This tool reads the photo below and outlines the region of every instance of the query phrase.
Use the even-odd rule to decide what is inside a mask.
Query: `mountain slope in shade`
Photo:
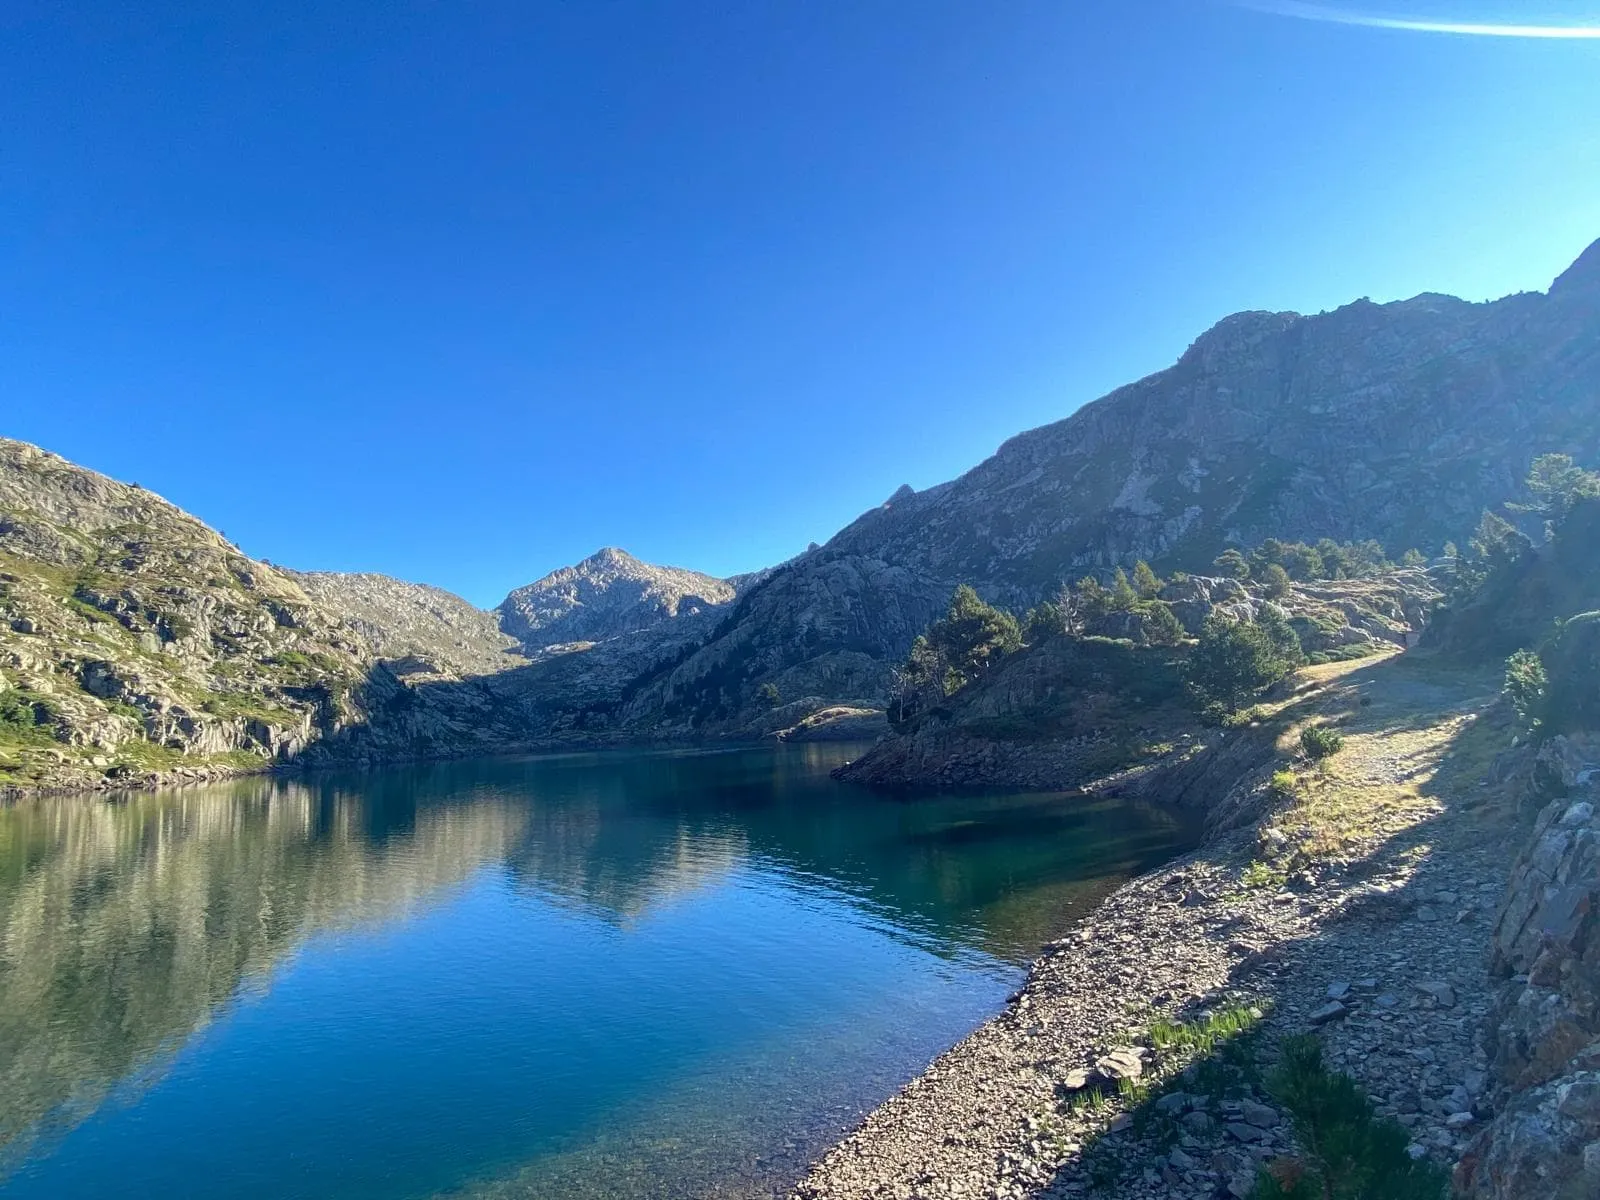
[[[1481,510],[1515,493],[1533,456],[1554,450],[1600,461],[1600,246],[1597,242],[1550,289],[1479,305],[1436,294],[1381,306],[1364,300],[1317,316],[1256,312],[1230,316],[1198,339],[1174,366],[1095,401],[1064,420],[1017,436],[964,477],[921,492],[902,490],[817,549],[780,568],[741,597],[736,612],[697,653],[634,683],[625,715],[630,724],[652,728],[717,728],[748,721],[767,682],[783,697],[882,695],[889,667],[960,582],[972,582],[988,597],[1017,607],[1035,601],[1074,576],[1146,559],[1163,568],[1203,569],[1225,545],[1266,539],[1378,539],[1397,553],[1413,545],[1429,551],[1470,531]]]

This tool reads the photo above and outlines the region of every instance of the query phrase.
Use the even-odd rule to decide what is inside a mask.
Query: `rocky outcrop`
[[[517,639],[501,631],[496,613],[481,610],[446,590],[370,573],[287,572],[316,603],[339,615],[382,657],[406,675],[463,676],[493,674],[524,663]]]
[[[1201,812],[1226,812],[1225,825],[1248,816],[1221,802],[1221,793],[1253,769],[1237,749],[1243,739],[1199,725],[1183,694],[1179,669],[1183,649],[1060,635],[1015,654],[836,773],[840,778],[886,789],[1017,787],[1057,790],[1112,785],[1123,794],[1184,803],[1187,796]],[[1233,620],[1254,619],[1266,606],[1275,606],[1288,618],[1309,654],[1351,658],[1412,645],[1442,595],[1425,571],[1404,568],[1376,578],[1297,584],[1275,599],[1237,580],[1190,577],[1165,585],[1162,594],[1189,633],[1197,633],[1213,611]],[[1271,758],[1270,744],[1257,758]]]
[[[1556,794],[1541,812],[1529,844],[1516,863],[1495,925],[1490,970],[1505,979],[1487,1027],[1496,1117],[1475,1140],[1456,1174],[1461,1192],[1485,1200],[1575,1200],[1600,1195],[1600,737],[1581,738],[1555,738],[1542,749],[1534,771],[1534,785]]]

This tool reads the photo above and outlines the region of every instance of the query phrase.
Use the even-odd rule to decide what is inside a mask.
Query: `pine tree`
[[[1161,580],[1145,560],[1141,559],[1136,562],[1132,579],[1132,585],[1142,599],[1154,599],[1160,594],[1163,585]]]

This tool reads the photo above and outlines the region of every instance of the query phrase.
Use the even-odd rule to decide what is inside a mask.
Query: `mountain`
[[[484,752],[576,740],[758,734],[805,725],[808,712],[881,704],[895,663],[963,581],[991,600],[1021,608],[1076,576],[1145,558],[1161,569],[1203,570],[1222,547],[1267,539],[1378,539],[1395,551],[1464,538],[1482,510],[1515,493],[1534,455],[1561,450],[1588,464],[1600,460],[1600,242],[1544,292],[1478,304],[1432,294],[1382,306],[1364,300],[1325,314],[1246,313],[1227,318],[1197,340],[1173,366],[1008,442],[962,478],[919,492],[905,487],[822,545],[764,573],[727,580],[645,563],[612,548],[515,591],[491,614],[435,589],[371,575],[298,574],[249,559],[214,530],[136,485],[120,484],[23,443],[0,440],[0,786],[184,777],[238,770],[272,761],[372,762]]]
[[[501,630],[518,640],[530,656],[552,646],[601,641],[657,630],[664,622],[695,618],[735,599],[735,584],[685,569],[649,565],[617,548],[605,548],[575,565],[557,570],[535,582],[511,592],[498,608]]]
[[[623,719],[634,728],[711,730],[740,727],[761,707],[760,690],[770,682],[781,696],[882,696],[890,667],[961,581],[973,583],[988,599],[1020,607],[1044,597],[1069,578],[1145,558],[1161,568],[1203,569],[1225,545],[1283,539],[1378,539],[1393,549],[1434,549],[1471,531],[1481,510],[1516,492],[1533,456],[1561,450],[1589,463],[1600,457],[1600,243],[1596,243],[1548,290],[1480,304],[1432,294],[1383,305],[1364,300],[1315,316],[1250,311],[1227,318],[1197,340],[1174,366],[1090,403],[1066,419],[1017,436],[962,478],[919,492],[904,488],[818,548],[785,565],[742,594],[733,614],[698,651],[631,684]]]
[[[313,601],[338,614],[383,658],[405,662],[413,672],[461,676],[491,674],[524,664],[518,641],[501,630],[497,614],[480,610],[460,597],[436,587],[410,583],[377,573],[287,572]]]
[[[101,786],[214,777],[282,762],[373,762],[487,751],[532,743],[542,730],[518,689],[516,643],[499,632],[493,617],[444,592],[374,576],[299,575],[249,558],[213,529],[140,486],[119,483],[25,443],[0,439],[0,789],[21,786]]]

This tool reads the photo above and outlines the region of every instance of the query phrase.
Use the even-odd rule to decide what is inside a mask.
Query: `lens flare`
[[[1271,14],[1327,23],[1401,31],[1509,38],[1560,40],[1600,39],[1600,25],[1524,24],[1489,22],[1461,22],[1444,20],[1395,17],[1339,9],[1300,0],[1235,0],[1244,7]]]

